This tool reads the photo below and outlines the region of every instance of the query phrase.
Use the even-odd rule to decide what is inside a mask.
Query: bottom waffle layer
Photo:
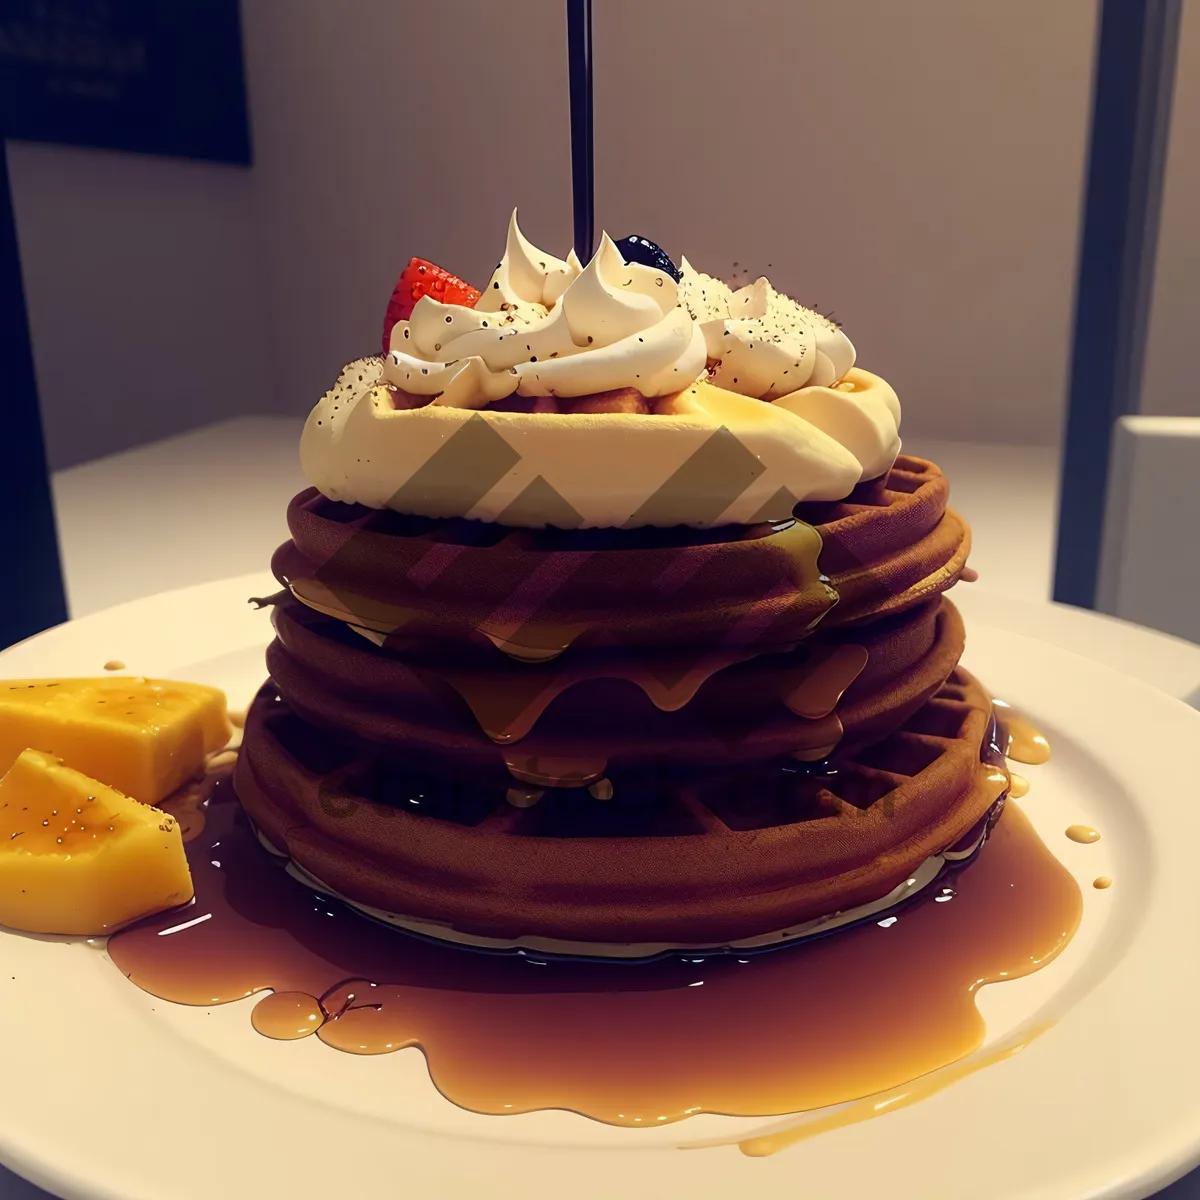
[[[929,859],[962,841],[983,820],[1007,787],[990,699],[977,680],[958,668],[939,692],[885,739],[809,770],[791,760],[732,771],[612,773],[613,799],[598,801],[583,788],[554,790],[533,808],[517,809],[505,802],[503,788],[427,778],[381,761],[357,744],[339,740],[300,719],[268,683],[250,708],[234,786],[265,841],[308,875],[357,905],[479,938],[512,943],[532,936],[577,944],[646,943],[714,945],[750,939],[877,901],[892,892]]]

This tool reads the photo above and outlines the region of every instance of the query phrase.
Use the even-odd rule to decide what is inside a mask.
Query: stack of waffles
[[[276,600],[268,682],[250,711],[236,790],[265,842],[326,890],[408,927],[478,944],[534,944],[602,953],[617,947],[761,945],[894,894],[933,856],[974,842],[998,797],[990,700],[958,666],[964,643],[962,620],[944,594],[965,568],[970,531],[947,505],[948,481],[930,462],[901,455],[884,479],[859,484],[844,501],[800,503],[792,521],[714,529],[530,530],[468,520],[416,517],[332,501],[310,488],[288,510],[292,539],[278,550],[273,568],[287,590]]]

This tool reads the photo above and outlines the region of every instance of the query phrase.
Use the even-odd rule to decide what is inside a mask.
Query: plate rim
[[[0,653],[0,667],[7,668],[9,661],[19,661],[49,653],[50,644],[69,636],[73,640],[132,615],[145,622],[155,610],[165,615],[193,614],[208,609],[215,600],[227,604],[230,597],[270,578],[266,573],[255,573],[192,586],[125,603],[51,629]],[[1186,1121],[1186,1111],[1159,1129],[1150,1151],[1151,1139],[1143,1138],[1141,1155],[1126,1153],[1111,1166],[1124,1166],[1103,1188],[1086,1190],[1087,1197],[1121,1197],[1132,1200],[1170,1182],[1200,1161],[1200,1121]],[[116,1184],[101,1182],[62,1165],[60,1146],[52,1155],[24,1149],[10,1137],[11,1121],[5,1117],[3,1100],[0,1096],[0,1161],[11,1165],[31,1181],[69,1197],[94,1198],[154,1196],[158,1200],[195,1194],[185,1189],[174,1191],[168,1181],[165,1191],[161,1177],[148,1189],[142,1186],[145,1181],[132,1178],[119,1179]],[[1050,648],[1051,656],[1067,655],[1078,664],[1077,669],[1111,687],[1120,687],[1123,693],[1132,691],[1132,702],[1154,707],[1166,704],[1174,720],[1191,725],[1193,732],[1200,732],[1200,714],[1179,700],[1132,676],[1124,675],[1073,650],[1065,649],[1026,633],[1013,632],[991,622],[975,620],[970,623],[977,630],[988,629],[1001,636]],[[487,1153],[457,1156],[457,1165],[468,1169],[467,1185],[495,1184],[499,1169],[513,1158],[513,1151],[528,1152],[528,1148],[498,1141],[473,1143],[478,1147],[487,1147]],[[599,1170],[601,1158],[607,1168],[618,1158],[662,1148],[650,1147],[621,1150],[568,1150],[541,1146],[536,1151],[546,1161],[571,1155],[573,1163],[592,1159],[595,1170],[588,1174],[594,1183],[606,1172]],[[799,1151],[792,1150],[771,1160],[745,1160],[774,1165],[759,1177],[765,1183],[766,1175],[783,1180],[789,1174],[788,1163],[799,1164]],[[1040,1200],[1082,1197],[1085,1192],[1050,1186],[1021,1192],[1020,1196]],[[389,1127],[393,1142],[439,1140],[439,1135]],[[1017,1058],[1012,1070],[1016,1070],[1021,1059],[1037,1060],[1045,1053],[1039,1047],[1054,1040],[1054,1031]],[[954,1085],[949,1090],[963,1098],[980,1086],[978,1076]],[[346,1131],[362,1135],[366,1126],[376,1124],[356,1116],[348,1123],[359,1128]],[[1200,930],[1200,898],[1187,898],[1193,901],[1189,915]],[[882,1121],[869,1122],[873,1129],[901,1121],[901,1113]],[[313,1102],[305,1098],[292,1096],[292,1106],[313,1107]],[[980,1074],[987,1078],[1008,1068],[1005,1063]],[[254,1092],[261,1092],[267,1085],[247,1078]],[[589,1169],[582,1166],[573,1169],[577,1185],[584,1181],[577,1178]],[[577,1186],[578,1194],[610,1195]],[[1195,1039],[1196,1063],[1200,1066],[1200,1035]],[[1200,1097],[1192,1107],[1192,1116],[1200,1116]],[[989,599],[992,608],[1004,603],[998,596]],[[510,1194],[490,1185],[491,1194]],[[481,1162],[486,1157],[491,1165],[485,1168]],[[1196,817],[1196,829],[1200,832],[1200,817]],[[0,941],[11,935],[0,933]],[[466,1158],[477,1160],[465,1165]],[[346,1127],[346,1119],[337,1123]]]

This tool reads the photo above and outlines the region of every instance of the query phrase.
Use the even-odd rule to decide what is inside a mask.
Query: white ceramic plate
[[[206,1010],[157,1001],[126,982],[99,946],[0,932],[0,1161],[66,1197],[168,1200],[285,1196],[292,1200],[326,1200],[341,1193],[436,1198],[687,1196],[691,1200],[887,1197],[892,1200],[1075,1200],[1145,1196],[1200,1161],[1200,1023],[1193,1017],[1200,935],[1200,890],[1195,885],[1200,823],[1193,749],[1200,737],[1200,714],[1148,686],[1032,637],[973,620],[966,663],[998,694],[1025,710],[1053,740],[1054,759],[1023,771],[1034,784],[1022,807],[1084,888],[1082,930],[1060,958],[1042,973],[982,990],[979,1003],[989,1028],[982,1056],[1022,1041],[1033,1028],[1052,1026],[1022,1052],[959,1079],[917,1103],[816,1136],[769,1158],[747,1158],[733,1143],[787,1126],[791,1121],[700,1117],[652,1131],[613,1129],[561,1111],[494,1119],[458,1110],[434,1091],[417,1050],[372,1059],[338,1054],[314,1040],[279,1044],[252,1032],[245,1002]],[[246,703],[261,680],[268,618],[246,605],[246,596],[274,589],[268,576],[251,576],[137,601],[62,627],[0,654],[0,676],[93,675],[110,659],[123,659],[135,673],[182,677],[225,687],[234,706]],[[1095,846],[1077,846],[1062,835],[1071,823],[1092,824],[1105,834]],[[1116,880],[1107,892],[1089,886],[1101,873]]]

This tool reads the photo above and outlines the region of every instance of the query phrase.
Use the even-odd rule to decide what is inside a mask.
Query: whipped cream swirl
[[[690,386],[706,368],[705,332],[680,303],[679,285],[662,271],[637,263],[627,264],[607,233],[586,268],[573,252],[563,261],[532,247],[519,229],[515,210],[510,221],[505,255],[474,308],[450,305],[425,296],[416,304],[410,320],[394,326],[383,370],[384,380],[406,392],[451,407],[481,409],[510,395],[576,397],[631,386],[648,398],[669,395]]]
[[[607,234],[586,267],[573,253],[559,260],[528,243],[512,214],[504,257],[474,307],[447,305],[425,295],[392,331],[388,355],[352,362],[310,415],[301,440],[301,464],[311,483],[331,499],[432,517],[466,517],[513,527],[606,528],[683,525],[699,528],[785,519],[797,502],[841,500],[861,481],[887,474],[899,450],[900,405],[887,382],[856,367],[854,348],[835,323],[775,291],[764,277],[737,291],[682,262],[681,281],[645,264],[627,263]],[[628,395],[602,397],[602,404],[573,403],[572,398],[631,389],[648,401],[630,406]],[[494,406],[516,393],[529,403]]]
[[[776,291],[764,276],[735,291],[726,284],[694,269],[685,257],[681,261],[681,300],[699,323],[705,337],[707,361],[714,370],[713,382],[725,389],[771,402],[804,386],[831,386],[845,377],[856,362],[854,346],[834,321]]]

